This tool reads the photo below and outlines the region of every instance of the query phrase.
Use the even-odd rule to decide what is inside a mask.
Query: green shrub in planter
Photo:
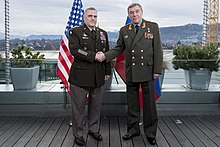
[[[213,45],[208,45],[203,47],[199,47],[186,45],[182,45],[174,49],[173,52],[174,57],[172,62],[174,70],[182,69],[186,70],[193,69],[208,68],[212,71],[218,71],[219,69],[219,51],[217,46]]]
[[[12,55],[12,67],[18,67],[27,68],[32,67],[38,65],[40,65],[41,64],[43,60],[45,55],[43,54],[40,55],[40,52],[35,53],[35,54],[31,51],[30,47],[22,46],[17,46],[19,47],[15,48],[11,51]],[[25,53],[22,53],[23,52]]]

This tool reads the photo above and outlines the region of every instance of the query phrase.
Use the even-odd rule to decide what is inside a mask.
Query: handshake
[[[98,52],[97,52],[95,56],[95,60],[100,61],[98,62],[103,62],[106,58],[104,53],[100,51]]]

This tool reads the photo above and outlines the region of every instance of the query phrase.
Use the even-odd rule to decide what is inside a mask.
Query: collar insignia
[[[142,27],[143,29],[147,27],[146,26],[145,21],[142,25]]]
[[[130,24],[128,29],[131,30],[132,30],[132,24]]]

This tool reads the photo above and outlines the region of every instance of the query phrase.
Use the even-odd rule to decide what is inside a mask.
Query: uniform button
[[[141,52],[144,52],[144,50],[141,50]]]
[[[84,50],[87,50],[87,47],[84,47]]]
[[[144,64],[145,63],[141,63],[142,67]]]
[[[136,63],[131,64],[134,66],[135,64]]]
[[[142,59],[145,57],[141,56],[141,60]]]
[[[134,57],[133,55],[132,59],[136,58]]]
[[[98,51],[98,49],[95,50]]]
[[[134,50],[131,51],[134,52]]]

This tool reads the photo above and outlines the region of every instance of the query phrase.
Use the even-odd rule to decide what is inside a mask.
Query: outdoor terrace
[[[71,128],[68,126],[71,119],[71,113],[70,98],[64,91],[63,86],[58,79],[54,76],[55,72],[56,60],[47,60],[44,64],[40,79],[36,88],[29,90],[14,90],[12,84],[0,84],[0,146],[17,146],[21,147],[25,146],[54,147],[62,146],[67,147],[75,146]],[[185,82],[183,70],[175,71],[169,61],[169,70],[166,70],[162,88],[162,95],[157,102],[157,107],[159,119],[157,138],[157,147],[200,146],[215,147],[220,146],[220,72],[213,72],[211,82],[208,90],[192,90],[185,86]],[[103,104],[100,130],[104,138],[103,142],[97,142],[87,135],[87,128],[85,132],[86,143],[88,147],[102,146],[105,147],[139,147],[150,146],[145,137],[142,129],[142,135],[134,138],[130,141],[125,141],[120,138],[126,131],[126,93],[125,85],[116,73],[113,78],[111,87],[105,90],[105,94],[103,100]],[[168,50],[165,54],[168,59],[172,59],[172,55]]]

